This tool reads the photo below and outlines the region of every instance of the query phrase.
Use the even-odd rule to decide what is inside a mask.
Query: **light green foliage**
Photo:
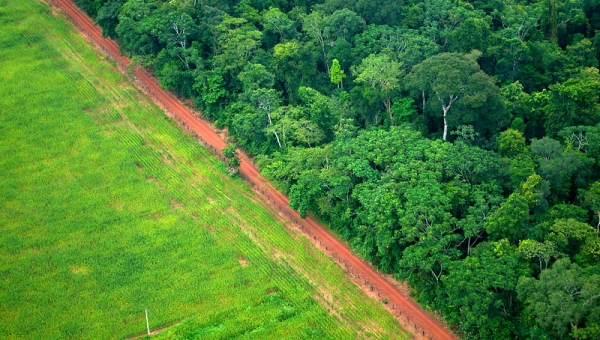
[[[559,237],[563,240],[562,242],[566,243],[569,239],[577,241],[581,241],[586,239],[592,237],[596,236],[595,231],[592,227],[585,223],[583,223],[571,218],[567,219],[557,219],[550,229],[551,233]]]
[[[598,68],[598,61],[595,56],[595,52],[592,41],[588,38],[584,38],[575,44],[567,46],[567,52],[570,59],[573,64],[573,68],[582,67],[591,67]]]
[[[346,76],[344,72],[341,68],[338,60],[334,58],[330,71],[330,82],[334,84],[339,86],[337,87],[343,87],[343,83],[342,82],[343,80]]]
[[[391,112],[392,98],[392,92],[400,87],[400,79],[403,74],[401,63],[393,60],[385,54],[374,55],[373,54],[362,60],[361,64],[352,68],[352,72],[356,77],[354,82],[362,83],[373,88],[378,99],[382,100],[385,108],[389,116],[391,126],[396,124]]]
[[[402,98],[397,100],[392,104],[391,111],[392,116],[396,122],[400,123],[405,122],[409,122],[417,113],[415,104],[413,98]]]
[[[60,15],[51,13],[47,4],[32,0],[0,2],[0,75],[0,155],[0,334],[21,339],[126,338],[145,333],[144,311],[147,307],[151,329],[171,326],[157,337],[219,339],[239,337],[259,339],[285,338],[354,339],[361,336],[388,338],[406,337],[395,319],[376,301],[365,297],[336,264],[302,238],[297,239],[260,204],[252,191],[242,181],[230,179],[221,163],[184,132],[153,103],[115,71],[105,58],[92,50]]]
[[[587,266],[600,265],[600,237],[592,238],[587,239],[585,244],[581,248],[579,253],[575,257],[577,263],[583,266]]]
[[[279,133],[281,141],[283,147],[298,145],[308,146],[309,148],[319,144],[325,137],[324,132],[320,129],[318,125],[309,119],[309,113],[301,107],[287,106],[277,108],[271,115],[274,123],[265,129],[269,133]]]
[[[534,240],[527,239],[520,242],[518,248],[518,253],[522,256],[527,259],[537,259],[539,263],[539,268],[540,272],[544,269],[548,269],[549,264],[551,259],[558,257],[561,254],[557,251],[557,247],[552,241],[546,241],[542,243]]]
[[[547,237],[547,239],[556,244],[561,252],[565,253],[574,258],[581,251],[581,247],[585,244],[593,244],[593,241],[598,239],[598,235],[595,229],[586,223],[581,222],[571,218],[556,219],[550,227],[550,233]]]
[[[535,172],[535,163],[531,157],[527,154],[520,154],[510,160],[508,171],[510,178],[510,186],[514,189],[518,189],[527,179],[530,176]]]
[[[299,43],[296,41],[292,41],[290,42],[282,43],[275,46],[274,49],[273,56],[278,59],[283,59],[288,58],[297,52],[299,48]]]
[[[544,199],[547,194],[548,189],[547,184],[542,178],[542,177],[533,172],[521,186],[521,194],[526,201],[528,205],[533,206],[543,204]]]
[[[513,157],[521,153],[526,151],[525,139],[523,135],[520,131],[513,129],[509,129],[499,134],[498,142],[499,146],[499,153],[504,156]]]
[[[525,131],[525,124],[522,117],[527,116],[530,99],[530,95],[524,91],[524,86],[518,81],[500,87],[500,92],[504,100],[504,104],[507,110],[511,115],[516,116],[512,124],[517,126],[511,126],[511,128],[521,131],[523,134]]]
[[[406,272],[415,270],[432,275],[437,283],[452,261],[458,257],[458,252],[451,247],[458,242],[458,235],[452,233],[452,227],[456,220],[451,214],[451,201],[449,195],[443,191],[438,181],[430,177],[431,173],[418,179],[419,185],[407,188],[403,195],[406,200],[404,207],[405,213],[398,221],[405,226],[402,230],[402,236],[407,240],[417,240],[414,244],[409,245],[404,251],[402,258],[399,262],[399,266]]]

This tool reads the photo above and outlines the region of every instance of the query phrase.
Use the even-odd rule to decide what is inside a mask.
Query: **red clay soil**
[[[292,223],[301,230],[303,234],[347,271],[357,284],[370,295],[379,298],[390,312],[397,317],[399,322],[418,339],[458,339],[434,317],[422,309],[408,296],[365,261],[354,255],[346,244],[339,240],[329,231],[312,218],[301,219],[296,211],[289,208],[289,199],[270,185],[260,174],[253,162],[244,154],[240,153],[240,174],[253,189]],[[227,143],[211,128],[210,124],[197,117],[171,93],[162,89],[156,79],[143,69],[136,67],[132,75],[140,87],[151,95],[156,102],[191,133],[205,144],[209,149],[222,158],[220,153]],[[93,42],[110,58],[114,59],[122,72],[131,61],[126,57],[120,56],[118,44],[114,41],[102,37],[100,28],[95,26],[92,20],[78,9],[70,0],[49,0],[53,5],[67,15],[83,35]]]

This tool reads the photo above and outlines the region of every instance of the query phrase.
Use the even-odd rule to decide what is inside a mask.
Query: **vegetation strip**
[[[359,274],[364,282],[379,292],[383,299],[386,299],[390,309],[403,323],[410,326],[415,335],[422,337],[438,339],[451,339],[456,338],[432,316],[425,312],[413,301],[400,292],[394,285],[389,282],[367,263],[353,255],[347,246],[336,238],[332,234],[310,217],[301,222],[299,214],[288,207],[289,201],[285,196],[270,186],[267,181],[261,178],[259,172],[247,156],[242,154],[239,170],[243,177],[260,193],[270,201],[274,201],[276,207],[292,220],[302,224],[306,227],[306,234],[310,240],[316,244],[324,243],[338,263],[349,263],[355,272]],[[143,69],[136,67],[134,75],[144,90],[148,91],[156,101],[169,112],[179,118],[188,128],[192,130],[209,146],[220,152],[227,145],[206,123],[196,118],[190,110],[182,104],[170,93],[161,89],[157,81],[153,78]],[[102,50],[108,52],[110,57],[115,59],[122,68],[129,64],[129,59],[119,55],[116,43],[110,39],[102,38],[100,30],[95,26],[89,18],[79,11],[69,0],[53,0],[52,2],[61,7],[74,20],[76,25],[92,38],[95,43],[102,45]]]

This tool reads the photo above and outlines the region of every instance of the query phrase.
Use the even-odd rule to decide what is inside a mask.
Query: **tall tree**
[[[345,40],[349,42],[353,42],[355,34],[356,35],[363,32],[366,27],[364,19],[354,12],[348,9],[343,9],[333,12],[326,20],[324,30],[324,34],[330,37],[334,41],[340,39]]]
[[[260,46],[262,36],[262,32],[259,31],[245,19],[228,16],[227,15],[223,18],[222,22],[214,27],[217,37],[220,52],[214,59],[217,65],[226,70],[239,70],[248,62]]]
[[[355,82],[366,84],[375,90],[378,96],[380,97],[389,116],[391,125],[396,125],[391,111],[392,101],[392,92],[400,87],[400,77],[403,75],[401,63],[393,60],[388,56],[384,54],[378,55],[370,55],[366,58],[362,60],[361,64],[352,68],[352,72],[356,75]]]
[[[338,88],[343,88],[343,80],[346,76],[337,59],[334,59],[330,70],[330,82],[338,86]]]
[[[330,65],[328,52],[332,43],[332,38],[325,29],[327,18],[324,13],[318,11],[314,11],[303,17],[302,29],[312,40],[314,45],[321,51],[322,61],[326,68],[327,74],[330,75],[329,63]]]
[[[279,93],[273,89],[268,89],[260,88],[251,92],[249,98],[255,108],[262,114],[267,117],[268,123],[267,132],[271,133],[275,136],[277,144],[279,148],[283,147],[282,141],[280,137],[276,128],[272,114],[280,105],[280,93]]]
[[[499,103],[499,92],[492,79],[481,71],[476,59],[478,52],[468,55],[462,55],[454,53],[442,53],[429,58],[414,67],[406,79],[406,87],[422,95],[423,102],[427,101],[431,107],[435,108],[437,112],[441,108],[443,120],[443,140],[447,140],[450,110],[455,106],[455,102],[461,100],[465,104],[453,115],[457,116],[454,120],[455,124],[474,122],[483,120],[492,125],[486,128],[496,132],[505,122],[505,112],[503,104]],[[484,109],[486,114],[481,114]]]
[[[266,33],[273,33],[278,35],[280,40],[294,39],[297,33],[295,29],[295,22],[289,18],[287,14],[283,13],[279,8],[271,7],[267,10],[263,11],[262,16],[261,22],[263,26]]]

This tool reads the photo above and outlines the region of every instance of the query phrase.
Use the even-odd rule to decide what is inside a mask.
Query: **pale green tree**
[[[380,54],[376,55],[372,54],[362,60],[360,65],[352,68],[352,72],[357,76],[355,82],[365,84],[373,88],[380,97],[390,118],[391,124],[396,125],[391,111],[392,102],[391,97],[392,92],[400,87],[400,78],[403,74],[402,69],[402,63],[392,60],[387,54]]]
[[[330,71],[330,81],[338,86],[338,88],[343,88],[343,80],[346,76],[346,75],[340,65],[339,61],[336,59],[332,60],[332,65]]]

